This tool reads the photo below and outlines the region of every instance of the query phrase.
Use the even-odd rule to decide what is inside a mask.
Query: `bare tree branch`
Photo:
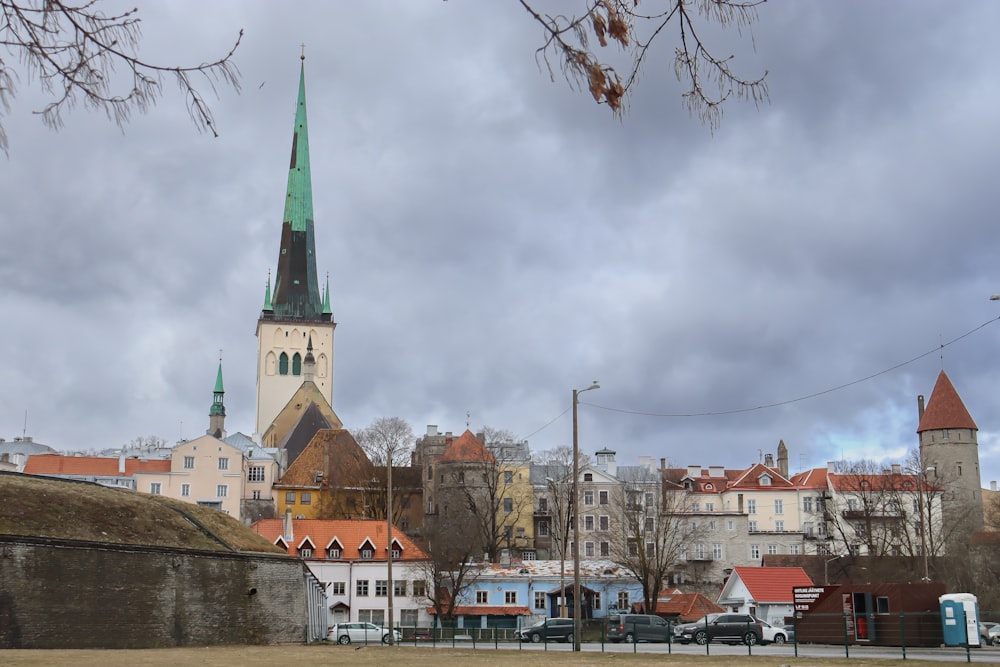
[[[200,74],[215,94],[219,83],[240,90],[240,73],[232,59],[243,35],[242,29],[227,55],[214,61],[192,66],[168,66],[144,61],[137,54],[142,32],[137,9],[106,16],[100,9],[100,0],[74,4],[66,0],[0,0],[0,46],[19,59],[29,83],[36,81],[54,99],[38,112],[47,127],[58,130],[63,124],[62,112],[82,102],[86,108],[101,110],[121,128],[135,111],[143,113],[156,103],[160,94],[163,74],[172,74],[185,97],[189,114],[197,129],[218,136],[212,110],[191,79],[192,74]],[[17,69],[0,56],[0,110],[7,112],[16,93]],[[114,73],[119,66],[132,75],[128,90],[115,93]],[[4,126],[0,123],[0,148],[7,154],[9,142]]]

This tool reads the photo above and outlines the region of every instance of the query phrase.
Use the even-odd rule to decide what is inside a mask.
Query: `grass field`
[[[738,667],[748,665],[762,667],[940,667],[940,662],[912,660],[889,660],[794,658],[786,656],[702,656],[605,653],[587,652],[575,654],[561,651],[531,652],[431,648],[425,647],[337,646],[320,644],[310,646],[230,647],[183,648],[150,650],[7,650],[0,652],[0,664],[7,666],[27,666],[72,665],[76,667],[172,667],[180,665],[196,665],[200,667],[272,667],[283,664],[343,665],[353,667],[377,667],[402,664],[408,667],[510,667],[530,660],[537,665],[564,667],[620,666],[625,667],[658,667],[666,663],[673,667]]]

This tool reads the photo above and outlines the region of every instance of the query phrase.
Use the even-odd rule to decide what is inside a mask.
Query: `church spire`
[[[272,301],[274,319],[320,321],[323,307],[318,282],[316,264],[313,210],[306,107],[304,62],[300,70],[300,78],[283,220],[279,259]]]
[[[213,401],[209,412],[210,422],[209,428],[206,433],[220,439],[225,437],[224,422],[226,414],[224,403],[224,391],[222,370],[221,349],[216,381],[213,393]]]

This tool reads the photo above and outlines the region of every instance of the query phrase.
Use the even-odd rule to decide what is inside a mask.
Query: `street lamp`
[[[596,380],[588,387],[581,390],[573,389],[572,394],[573,432],[573,528],[574,535],[573,550],[574,576],[574,612],[573,651],[578,653],[581,649],[580,645],[581,625],[581,602],[580,598],[581,588],[580,579],[579,526],[580,522],[579,511],[579,454],[578,431],[578,412],[579,394],[588,391],[601,388]]]
[[[828,564],[845,556],[842,554],[829,559],[825,560],[824,565],[824,585],[829,585],[828,568]]]

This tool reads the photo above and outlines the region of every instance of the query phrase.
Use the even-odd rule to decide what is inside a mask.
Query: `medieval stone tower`
[[[982,492],[977,440],[978,428],[946,373],[941,370],[925,409],[923,395],[918,397],[919,424],[917,429],[921,462],[928,482],[942,490],[942,509],[945,526],[953,530],[955,538],[967,537],[973,532],[982,530],[984,525]]]
[[[262,435],[302,384],[306,370],[304,362],[311,342],[313,359],[312,380],[331,406],[333,401],[334,323],[330,302],[330,292],[328,279],[321,297],[316,268],[314,225],[303,62],[301,70],[277,270],[272,294],[270,276],[267,283],[264,305],[257,323],[258,352],[255,433]]]

